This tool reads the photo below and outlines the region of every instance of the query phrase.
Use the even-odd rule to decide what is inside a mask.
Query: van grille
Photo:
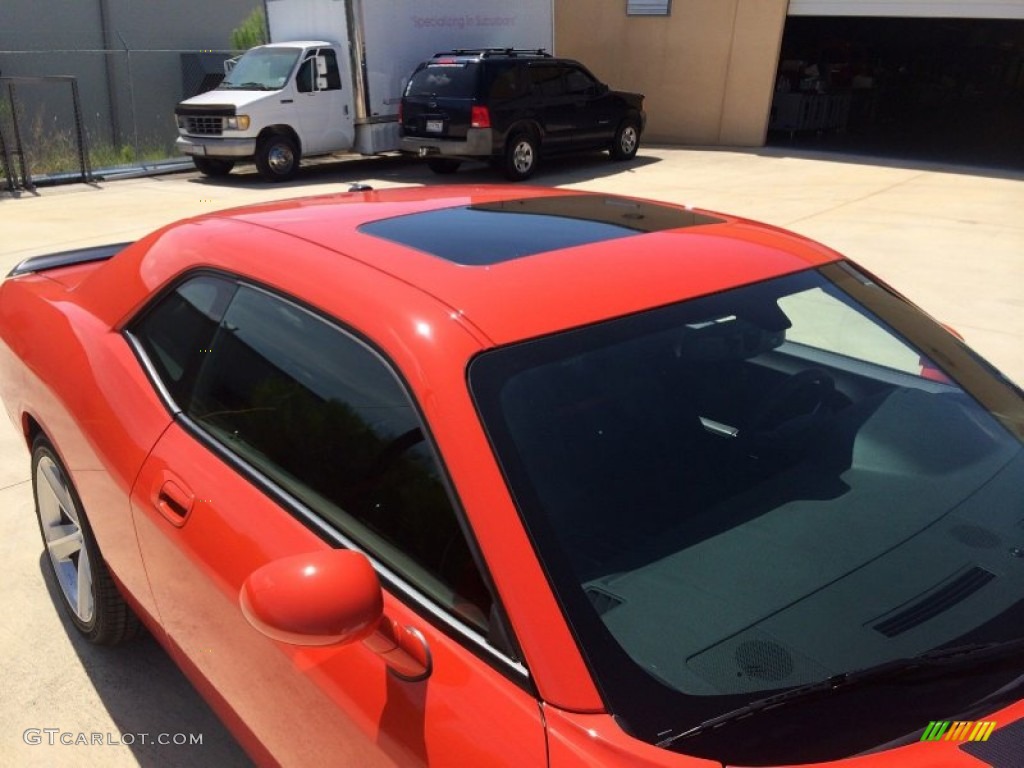
[[[194,135],[221,135],[223,131],[223,118],[216,116],[190,116],[185,116],[187,133]]]

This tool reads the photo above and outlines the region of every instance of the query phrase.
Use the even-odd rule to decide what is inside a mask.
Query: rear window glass
[[[417,71],[411,78],[406,90],[406,96],[435,96],[461,98],[470,98],[475,94],[477,81],[478,67],[467,62],[459,63],[432,63]]]

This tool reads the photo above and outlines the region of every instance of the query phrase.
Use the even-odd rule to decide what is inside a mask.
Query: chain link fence
[[[173,110],[177,102],[215,87],[224,75],[224,62],[238,52],[225,50],[133,50],[126,47],[120,50],[0,51],[0,186],[33,188],[34,184],[143,170],[177,160],[174,144],[177,135]]]

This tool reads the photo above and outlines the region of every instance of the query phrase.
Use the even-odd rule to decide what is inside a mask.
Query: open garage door
[[[876,17],[1010,19],[1024,20],[1024,2],[1020,0],[790,0],[788,13],[792,16],[847,16]]]
[[[880,0],[792,0],[784,31],[768,133],[768,145],[807,147],[901,158],[1024,169],[1024,6],[1024,2],[958,3],[959,13],[1016,12],[1020,18],[955,18],[944,15],[952,12],[953,3],[942,0],[914,2],[884,2]],[[884,7],[892,10],[914,6],[919,17],[851,14],[853,9]],[[801,15],[816,8],[821,15]]]

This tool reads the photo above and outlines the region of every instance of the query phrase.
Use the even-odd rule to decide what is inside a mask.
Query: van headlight
[[[224,129],[229,130],[239,130],[243,131],[248,129],[250,125],[250,117],[247,115],[238,115],[236,116],[224,118]]]

